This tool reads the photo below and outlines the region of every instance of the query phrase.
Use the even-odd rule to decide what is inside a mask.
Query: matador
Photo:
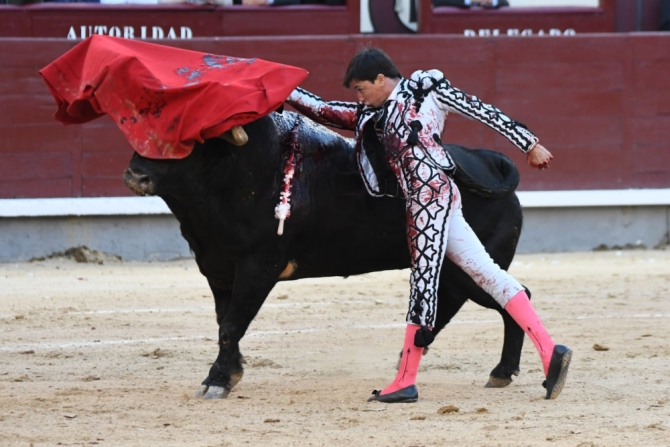
[[[382,391],[374,391],[371,400],[389,403],[417,401],[416,378],[423,350],[433,341],[432,331],[436,316],[438,284],[444,257],[453,261],[502,306],[533,341],[542,360],[545,376],[546,399],[553,399],[559,395],[565,382],[572,352],[567,347],[554,343],[533,308],[523,286],[493,261],[462,215],[460,192],[452,178],[456,165],[443,147],[440,140],[448,113],[454,112],[483,123],[500,133],[527,155],[529,165],[542,169],[548,167],[553,155],[538,142],[537,137],[522,124],[509,118],[497,108],[452,86],[439,70],[415,71],[409,79],[403,78],[393,61],[379,48],[367,48],[358,53],[350,62],[344,80],[344,87],[355,87],[359,102],[326,101],[302,88],[296,88],[286,101],[298,111],[324,125],[355,131],[358,165],[368,192],[374,196],[405,196],[407,236],[411,259],[410,294],[404,345],[399,369],[395,380]]]

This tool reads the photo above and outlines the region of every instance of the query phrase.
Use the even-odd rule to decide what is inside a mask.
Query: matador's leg
[[[402,178],[401,184],[405,186],[408,243],[412,262],[410,301],[403,353],[396,378],[391,384],[371,399],[386,402],[411,402],[419,398],[415,383],[421,357],[425,346],[432,342],[432,335],[430,331],[435,321],[437,306],[437,293],[440,273],[446,253],[450,215],[454,207],[460,207],[460,197],[457,189],[449,177],[426,156],[421,149],[415,147],[409,149],[402,155],[399,166],[391,164]]]
[[[560,394],[566,378],[571,356],[571,352],[567,347],[555,344],[533,308],[523,286],[519,283],[508,273],[500,268],[491,258],[463,216],[462,210],[454,210],[449,228],[447,255],[451,260],[468,274],[479,286],[496,300],[520,326],[533,342],[541,358],[547,379],[545,386],[547,388],[546,399],[554,399]]]

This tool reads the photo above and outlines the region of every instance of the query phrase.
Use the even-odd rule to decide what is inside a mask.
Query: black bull
[[[315,277],[348,276],[377,271],[408,268],[410,264],[405,227],[405,200],[373,197],[366,192],[357,169],[352,141],[304,118],[298,129],[298,143],[304,157],[292,185],[292,211],[283,236],[278,236],[274,209],[278,202],[295,114],[272,115],[244,126],[249,138],[247,145],[237,147],[221,139],[212,139],[197,145],[191,155],[181,160],[150,160],[135,153],[125,174],[126,185],[138,195],[160,195],[179,221],[182,234],[193,252],[200,271],[207,279],[214,296],[219,333],[219,353],[199,391],[207,398],[224,398],[241,378],[243,371],[239,342],[277,281]],[[509,159],[495,152],[445,145],[460,166],[454,178],[461,191],[464,215],[495,261],[504,269],[508,268],[514,256],[522,224],[520,205],[514,191],[519,179],[519,173]],[[468,298],[485,307],[497,310],[503,318],[505,335],[501,361],[492,371],[487,386],[500,387],[508,385],[518,372],[524,333],[505,311],[454,264],[446,260],[441,276],[435,333],[439,332],[453,317]]]

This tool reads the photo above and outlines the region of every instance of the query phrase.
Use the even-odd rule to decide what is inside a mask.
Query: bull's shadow
[[[405,230],[405,201],[401,198],[374,198],[367,193],[358,171],[352,141],[306,119],[298,126],[298,141],[302,154],[292,187],[292,211],[283,236],[278,236],[274,209],[279,200],[292,129],[297,117],[295,113],[274,114],[244,126],[249,142],[240,148],[222,139],[212,139],[196,145],[191,155],[181,160],[150,160],[135,153],[125,174],[126,185],[137,194],[160,196],[178,219],[183,237],[187,240],[202,274],[206,277],[214,295],[219,333],[219,353],[199,391],[205,398],[224,398],[242,377],[243,371],[239,342],[268,295],[278,281],[315,277],[348,276],[377,271],[409,268],[410,262]],[[464,215],[494,260],[504,269],[508,268],[514,256],[522,224],[521,208],[514,191],[519,179],[518,171],[507,157],[492,151],[468,149],[446,145],[459,167],[454,178],[461,191]],[[518,373],[524,333],[506,312],[461,270],[447,259],[441,275],[435,332],[442,330],[468,299],[499,312],[504,320],[504,340],[501,361],[491,372],[487,386],[506,387]]]

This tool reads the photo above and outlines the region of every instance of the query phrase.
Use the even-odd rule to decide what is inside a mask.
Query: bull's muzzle
[[[142,196],[148,196],[154,194],[154,185],[149,176],[140,173],[134,172],[131,168],[127,168],[124,173],[124,183],[131,191],[137,195]]]
[[[248,141],[248,136],[245,131],[241,126],[234,126],[234,127],[222,134],[222,135],[218,137],[232,144],[237,146],[241,146],[245,145]]]

